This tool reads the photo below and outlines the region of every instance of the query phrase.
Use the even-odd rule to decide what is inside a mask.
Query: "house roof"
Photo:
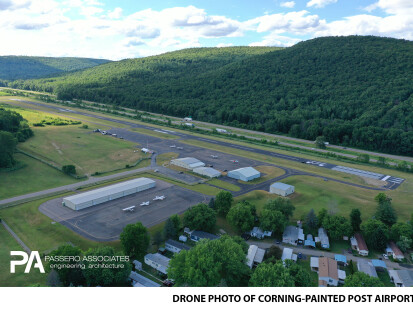
[[[335,256],[335,260],[338,262],[347,263],[347,259],[345,255],[336,254]]]
[[[166,244],[164,245],[168,244],[175,247],[180,249],[183,250],[189,250],[192,248],[190,247],[189,246],[177,241],[170,239],[164,243]]]
[[[201,239],[205,239],[214,240],[219,238],[219,236],[206,232],[202,231],[193,231],[191,234],[191,236],[193,236],[197,237]]]
[[[376,270],[372,263],[366,260],[358,260],[357,265],[359,271],[364,273],[372,277],[378,277]]]
[[[289,248],[285,248],[283,249],[282,258],[281,256],[282,261],[286,260],[287,259],[294,259],[292,258],[293,256],[293,249]]]
[[[318,230],[318,237],[320,241],[322,244],[326,244],[329,245],[329,240],[326,230],[324,228],[320,227]]]
[[[413,271],[411,270],[397,270],[397,273],[400,279],[405,287],[413,287]]]
[[[246,177],[250,177],[254,176],[258,174],[260,174],[260,172],[255,169],[251,167],[245,167],[237,169],[230,171],[229,172],[229,173],[233,173],[236,172],[241,174]]]
[[[405,257],[404,256],[402,252],[392,240],[391,242],[390,240],[389,245],[393,252],[397,257],[401,256]]]
[[[355,233],[355,235],[354,236],[357,242],[357,245],[360,251],[362,250],[367,251],[368,251],[368,249],[365,241],[361,233]]]
[[[71,196],[65,197],[64,199],[69,201],[75,204],[78,204],[90,201],[95,199],[125,191],[141,186],[149,184],[155,183],[155,181],[148,178],[139,178],[123,182],[89,191]]]
[[[319,257],[311,257],[310,260],[310,264],[311,268],[318,268],[319,266]]]
[[[297,240],[299,239],[304,240],[304,238],[303,229],[293,226],[287,226],[284,231],[283,234],[283,238],[288,238],[292,240]]]
[[[331,278],[336,280],[340,279],[338,277],[338,271],[337,262],[334,260],[330,258],[324,257],[320,257],[319,260],[319,278]]]
[[[140,284],[135,286],[153,287],[160,287],[161,285],[137,273],[138,272],[131,271],[129,278],[130,278],[137,283]]]
[[[271,184],[270,187],[275,188],[286,191],[287,190],[294,186],[279,182],[278,182]]]
[[[346,276],[346,272],[343,270],[338,269],[338,278],[341,280],[345,280]]]
[[[254,262],[259,263],[260,263],[263,261],[265,253],[265,250],[258,247],[259,246],[254,245],[250,245],[248,250],[247,257],[247,264],[251,269],[252,267]]]
[[[376,268],[385,268],[387,269],[386,263],[382,260],[375,259],[371,259],[373,260],[371,261],[373,266]]]
[[[158,253],[153,254],[151,253],[145,255],[145,258],[150,260],[160,265],[159,269],[166,273],[167,267],[168,269],[170,259],[169,258]]]
[[[316,246],[315,241],[309,240],[305,240],[304,243],[305,246],[310,246],[314,247]]]

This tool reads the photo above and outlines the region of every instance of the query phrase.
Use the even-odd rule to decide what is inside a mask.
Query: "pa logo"
[[[29,256],[26,252],[22,251],[11,251],[10,254],[12,256],[20,256],[23,258],[20,260],[11,260],[10,263],[10,271],[11,273],[15,273],[15,269],[16,265],[26,265],[26,267],[24,273],[29,273],[33,264],[34,263],[34,267],[39,269],[40,273],[45,273],[45,271],[38,251],[32,251]],[[37,260],[35,264],[34,261]]]

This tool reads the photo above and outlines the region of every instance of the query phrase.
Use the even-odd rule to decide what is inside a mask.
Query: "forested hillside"
[[[109,60],[99,59],[64,57],[55,58],[51,57],[40,57],[18,56],[0,56],[0,79],[6,80],[27,79],[39,78],[57,74],[59,73],[80,70],[96,66],[107,62]]]
[[[11,84],[17,87],[50,91],[54,91],[63,99],[79,98],[132,107],[144,110],[178,116],[192,115],[195,119],[275,133],[287,133],[295,137],[310,139],[323,135],[331,143],[354,146],[372,150],[409,155],[413,154],[413,42],[387,38],[350,36],[319,38],[303,42],[282,50],[252,48],[206,49],[191,49],[154,57],[116,62],[53,79],[34,80]]]

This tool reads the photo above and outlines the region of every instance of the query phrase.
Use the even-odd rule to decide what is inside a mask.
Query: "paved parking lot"
[[[204,201],[208,202],[210,197],[204,195],[160,180],[156,180],[156,187],[151,189],[78,211],[77,212],[61,205],[63,198],[59,198],[48,201],[42,204],[39,208],[40,212],[46,215],[55,221],[64,225],[83,236],[89,239],[97,241],[109,241],[118,240],[121,232],[126,225],[132,223],[141,222],[145,227],[150,227],[162,222],[172,215],[182,213],[191,206]],[[136,206],[135,211],[131,212],[121,210],[134,205]],[[153,197],[163,195],[167,197],[163,200],[153,201]],[[140,206],[140,202],[150,201],[149,206]]]

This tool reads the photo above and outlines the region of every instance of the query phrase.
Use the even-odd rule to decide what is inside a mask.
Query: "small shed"
[[[285,197],[295,192],[295,188],[294,186],[279,182],[277,182],[270,185],[270,193],[276,194],[281,196]]]

